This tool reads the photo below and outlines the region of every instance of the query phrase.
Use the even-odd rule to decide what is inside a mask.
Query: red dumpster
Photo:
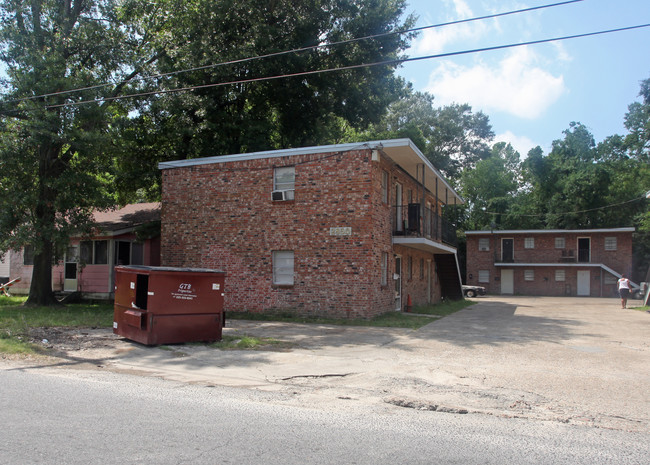
[[[224,323],[224,313],[223,309],[225,272],[206,269],[140,266],[117,266],[115,278],[114,333],[137,342],[149,345],[220,340]]]

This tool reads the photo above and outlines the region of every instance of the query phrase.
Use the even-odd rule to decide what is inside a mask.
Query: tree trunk
[[[56,299],[52,289],[52,269],[53,247],[51,241],[45,241],[42,251],[34,255],[34,263],[30,288],[29,296],[24,305],[35,306],[47,306],[56,305],[59,303]]]

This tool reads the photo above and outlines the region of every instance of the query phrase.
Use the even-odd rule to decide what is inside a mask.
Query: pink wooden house
[[[91,237],[72,237],[62,260],[53,267],[53,280],[52,284],[54,292],[80,292],[84,297],[102,299],[112,298],[114,293],[114,266],[119,265],[145,265],[156,266],[160,264],[160,234],[149,234],[154,237],[138,238],[136,234],[139,229],[160,221],[160,203],[155,203],[130,204],[118,210],[95,213],[94,218],[98,226],[96,234]],[[11,278],[21,277],[21,281],[11,288],[13,294],[27,294],[30,288],[33,264],[33,252],[29,246],[19,251],[11,252],[10,269]]]

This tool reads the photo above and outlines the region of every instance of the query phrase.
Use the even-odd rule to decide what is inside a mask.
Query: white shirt
[[[625,278],[622,278],[618,280],[618,288],[621,289],[630,289],[629,283],[629,279]]]

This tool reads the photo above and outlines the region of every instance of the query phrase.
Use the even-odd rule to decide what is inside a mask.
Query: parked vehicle
[[[630,297],[634,299],[642,299],[646,296],[645,295],[648,285],[649,284],[645,282],[641,282],[641,287],[633,289],[630,290]]]
[[[463,295],[470,298],[475,297],[478,295],[485,295],[486,291],[485,287],[479,286],[466,285],[462,285],[462,286]]]

